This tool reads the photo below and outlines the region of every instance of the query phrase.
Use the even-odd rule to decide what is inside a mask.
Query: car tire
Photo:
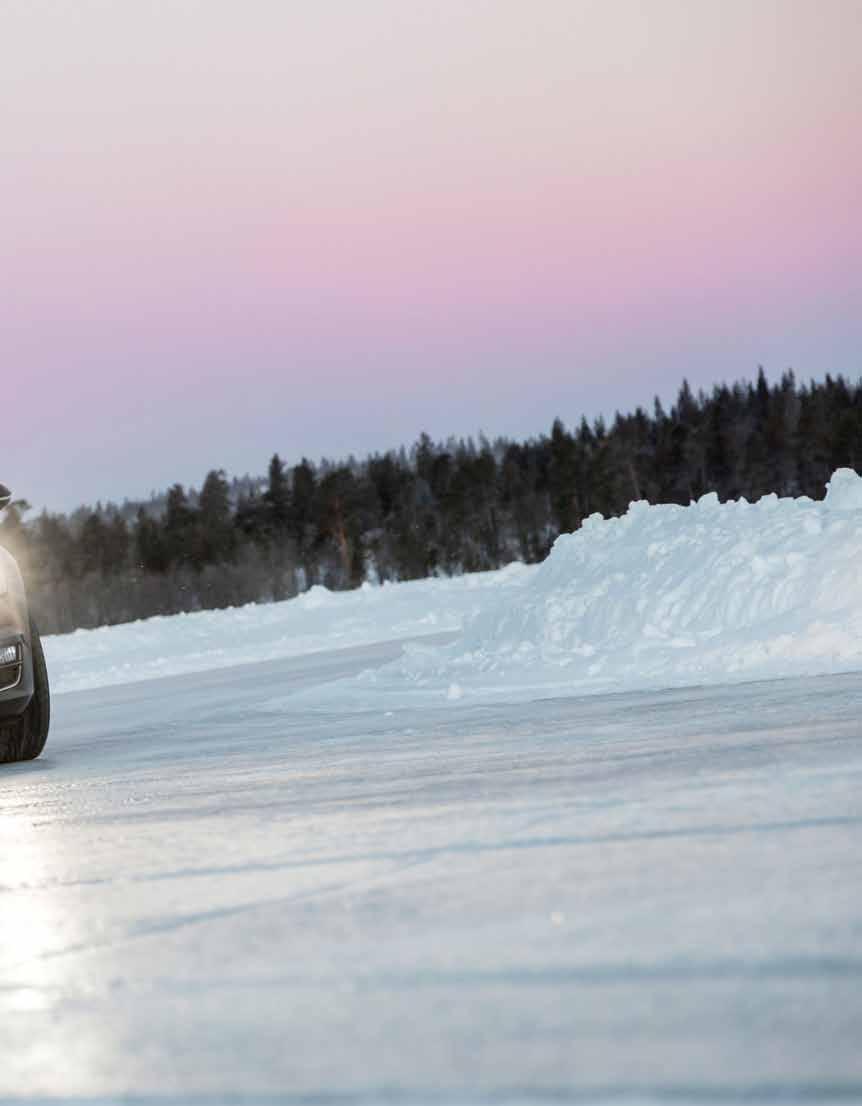
[[[35,623],[31,620],[31,645],[34,674],[34,692],[30,703],[21,717],[0,730],[0,762],[28,761],[37,758],[43,750],[47,739],[50,725],[50,693],[46,663],[40,636]]]

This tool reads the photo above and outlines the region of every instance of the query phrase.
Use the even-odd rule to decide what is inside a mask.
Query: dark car
[[[34,759],[42,752],[48,735],[50,719],[50,696],[46,663],[39,634],[30,614],[22,576],[14,557],[0,546],[0,763]],[[12,496],[8,489],[0,484],[0,511],[8,505]]]

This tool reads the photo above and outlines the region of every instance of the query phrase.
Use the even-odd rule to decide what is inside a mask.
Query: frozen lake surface
[[[290,705],[290,694],[397,658],[400,644],[381,644],[58,696],[53,733],[42,761],[0,769],[0,1015],[2,1022],[0,1101],[155,1104],[601,1102],[862,1102],[862,675],[484,706],[456,703],[387,712]]]

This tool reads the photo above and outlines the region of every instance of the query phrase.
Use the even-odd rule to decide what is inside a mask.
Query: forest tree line
[[[28,505],[20,500],[8,509],[0,526],[0,542],[18,556],[26,576],[34,613],[44,634],[165,614],[284,599],[319,583],[331,589],[353,588],[365,581],[403,580],[497,568],[515,559],[533,563],[544,558],[558,534],[576,529],[593,511],[608,516],[623,513],[631,500],[684,504],[711,490],[722,499],[776,494],[822,498],[831,471],[843,465],[862,471],[862,380],[854,385],[840,376],[800,386],[790,372],[770,386],[761,370],[756,380],[694,394],[685,382],[669,411],[656,399],[654,408],[570,427],[556,419],[549,433],[526,441],[451,440],[437,444],[424,434],[412,447],[340,463],[303,461],[289,467],[275,454],[265,477],[230,481],[222,470],[209,471],[199,491],[177,485],[148,502],[82,508],[70,516],[46,513],[27,521]]]

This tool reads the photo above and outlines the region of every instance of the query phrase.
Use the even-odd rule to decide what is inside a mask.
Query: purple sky
[[[5,0],[0,9],[0,352],[7,407],[2,478],[40,507],[141,495],[176,480],[198,484],[208,467],[261,473],[275,449],[290,461],[398,446],[420,433],[537,434],[559,413],[567,422],[672,397],[683,374],[697,385],[793,366],[801,375],[862,374],[862,65],[861,0],[362,0],[248,0]]]

